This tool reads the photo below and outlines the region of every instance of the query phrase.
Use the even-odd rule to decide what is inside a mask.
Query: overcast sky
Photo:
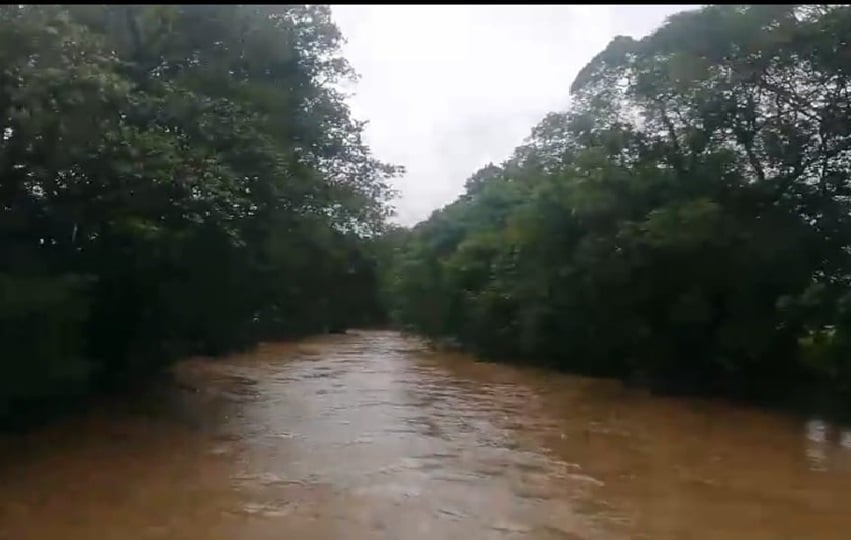
[[[502,162],[546,113],[566,108],[569,102],[569,86],[577,72],[616,35],[644,36],[662,23],[669,14],[695,7],[686,5],[623,6],[462,6],[440,5],[418,6],[345,6],[333,6],[333,17],[348,41],[343,52],[361,76],[350,103],[355,118],[369,121],[365,138],[379,159],[406,167],[406,174],[394,182],[401,195],[396,201],[397,221],[408,226],[424,219],[433,211],[461,194],[465,180],[482,165]]]

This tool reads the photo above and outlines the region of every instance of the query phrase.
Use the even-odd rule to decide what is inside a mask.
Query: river
[[[851,432],[824,422],[706,400],[655,397],[613,382],[475,361],[464,355],[432,352],[419,340],[391,332],[354,332],[288,344],[267,344],[250,353],[212,361],[194,358],[176,366],[174,381],[138,396],[112,402],[21,435],[0,437],[0,540],[267,539],[665,539],[844,539],[851,536]]]

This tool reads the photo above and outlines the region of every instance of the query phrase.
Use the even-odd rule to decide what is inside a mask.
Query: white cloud
[[[695,6],[675,5],[647,6],[458,6],[454,5],[366,6],[332,6],[334,18],[348,41],[343,51],[361,77],[350,103],[355,117],[369,121],[365,137],[379,159],[407,167],[407,174],[395,182],[401,196],[396,202],[399,223],[413,224],[460,195],[467,177],[488,162],[502,162],[546,113],[568,106],[568,89],[576,73],[617,34],[643,36],[661,24],[667,15]]]

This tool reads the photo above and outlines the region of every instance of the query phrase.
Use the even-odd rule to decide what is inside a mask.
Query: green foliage
[[[378,318],[376,258],[369,252],[370,237],[382,232],[391,194],[387,181],[399,170],[374,159],[361,139],[362,125],[353,120],[334,84],[353,73],[339,51],[341,37],[326,6],[53,6],[15,5],[0,7],[0,234],[3,336],[15,344],[3,354],[4,384],[0,389],[0,400],[58,395],[66,388],[88,388],[133,378],[155,370],[179,354],[222,352],[251,345],[259,339],[340,328]]]
[[[483,354],[545,363],[566,369],[643,380],[663,387],[776,399],[817,387],[848,396],[849,374],[847,299],[851,274],[851,84],[848,67],[851,7],[712,6],[674,16],[652,35],[640,40],[618,37],[580,72],[572,86],[574,102],[570,111],[549,115],[505,164],[486,167],[469,179],[466,194],[413,229],[396,257],[390,281],[396,321],[430,335],[450,337]]]
[[[80,354],[85,344],[85,325],[90,309],[87,293],[91,283],[81,276],[68,275],[51,278],[17,278],[0,274],[0,336],[6,345],[0,363],[4,375],[0,383],[0,394],[4,396],[3,409],[7,406],[9,400],[31,399],[84,391],[93,368],[92,363]],[[0,408],[0,415],[9,412]]]

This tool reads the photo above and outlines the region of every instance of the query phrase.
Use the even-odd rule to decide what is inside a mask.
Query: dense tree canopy
[[[399,170],[374,158],[362,139],[363,125],[352,118],[337,83],[355,76],[338,49],[342,39],[325,6],[10,6],[0,7],[0,331],[3,342],[0,417],[21,403],[76,394],[151,373],[183,354],[227,352],[267,339],[380,322],[387,306],[395,322],[430,336],[453,339],[485,356],[518,359],[585,373],[612,375],[670,388],[777,399],[809,389],[851,401],[851,6],[714,6],[675,15],[646,39],[616,38],[579,73],[571,87],[572,108],[548,115],[505,163],[489,164],[469,178],[464,195],[411,230],[387,227],[391,179]]]
[[[366,238],[381,232],[389,209],[389,180],[398,170],[373,158],[361,138],[362,125],[352,119],[336,83],[354,75],[338,49],[342,39],[325,6],[54,6],[13,5],[0,7],[0,331],[3,343],[0,415],[21,400],[69,394],[148,372],[180,354],[222,352],[266,338],[372,322],[379,312],[372,294],[377,286],[376,253],[365,248]]]
[[[587,373],[610,374],[666,386],[776,399],[806,387],[829,388],[835,394],[851,398],[851,259],[851,9],[847,6],[731,6],[710,7],[675,15],[646,39],[616,38],[580,72],[573,84],[571,110],[548,115],[506,163],[485,167],[468,180],[466,194],[413,229],[396,256],[391,283],[394,317],[402,324],[430,335],[451,337],[482,354],[529,360]]]

